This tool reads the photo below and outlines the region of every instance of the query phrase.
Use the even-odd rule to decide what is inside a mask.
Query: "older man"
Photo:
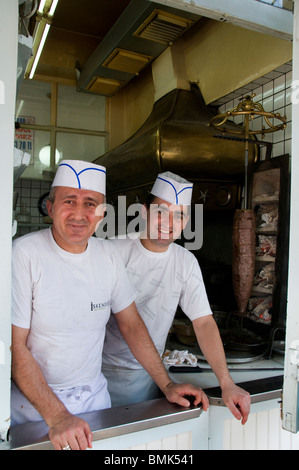
[[[209,305],[200,268],[196,259],[192,253],[173,242],[180,236],[188,221],[188,207],[191,203],[192,184],[176,175],[167,172],[158,175],[148,200],[142,209],[146,225],[145,229],[138,238],[115,239],[111,241],[121,254],[131,281],[137,293],[136,306],[146,325],[152,339],[159,353],[163,353],[168,333],[175,315],[178,305],[192,322],[200,347],[216,375],[222,390],[223,400],[236,418],[241,419],[243,424],[247,421],[250,408],[250,397],[248,393],[234,384],[228,371],[221,339]],[[108,323],[103,353],[103,372],[107,379],[113,405],[129,403],[155,398],[159,392],[151,378],[133,356],[123,339],[115,320],[112,316]]]
[[[106,325],[112,309],[120,331],[138,360],[147,370],[170,401],[187,407],[190,403],[183,395],[193,395],[197,404],[202,402],[205,410],[208,405],[207,398],[201,390],[188,385],[179,386],[171,382],[134,304],[134,297],[121,259],[109,242],[91,237],[103,217],[105,193],[105,168],[87,162],[66,160],[60,164],[53,183],[48,203],[48,211],[53,220],[52,228],[30,234],[16,240],[13,247],[12,374],[12,424],[44,419],[49,427],[49,436],[56,449],[84,449],[91,446],[92,435],[88,424],[75,415],[79,413],[106,408],[111,406],[106,380],[101,372],[102,351]]]

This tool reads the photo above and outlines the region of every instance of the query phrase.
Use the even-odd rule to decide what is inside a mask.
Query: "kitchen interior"
[[[250,384],[256,418],[242,434],[243,445],[250,434],[258,435],[260,422],[268,435],[275,420],[275,442],[264,444],[299,449],[299,436],[281,429],[279,401],[283,382],[286,333],[290,207],[290,173],[292,149],[292,83],[293,77],[292,36],[280,28],[276,31],[250,26],[241,18],[209,12],[206,16],[195,7],[203,2],[127,0],[93,2],[74,0],[47,1],[19,0],[19,33],[18,74],[15,113],[15,158],[12,238],[47,227],[52,223],[44,206],[58,162],[68,158],[92,161],[107,167],[107,202],[117,207],[117,196],[126,195],[128,205],[143,201],[159,172],[169,170],[194,182],[193,204],[203,204],[203,246],[194,253],[201,267],[210,303],[222,337],[228,365],[235,382]],[[167,343],[169,351],[186,351],[196,357],[200,371],[174,359],[171,376],[174,380],[191,381],[210,391],[211,407],[208,426],[210,435],[214,430],[214,448],[235,448],[240,445],[241,431],[225,413],[215,378],[196,343],[192,326],[178,309]],[[117,445],[137,448],[145,443],[139,441],[132,447],[131,437],[147,427],[103,435],[97,428],[99,446]],[[266,2],[251,0],[250,6],[287,14],[293,13],[293,1]],[[37,46],[46,27],[49,33],[34,71]],[[244,236],[244,226],[236,218],[250,213],[254,221]],[[176,423],[161,412],[161,430]],[[37,446],[48,446],[39,428],[36,432]],[[18,433],[13,445],[32,446]],[[184,436],[191,446],[200,446],[186,429]],[[223,430],[220,437],[216,422],[223,413]],[[122,433],[126,434],[121,444],[114,442]],[[103,414],[101,423],[110,422]],[[183,366],[179,374],[174,365]],[[178,419],[183,430],[184,418]]]

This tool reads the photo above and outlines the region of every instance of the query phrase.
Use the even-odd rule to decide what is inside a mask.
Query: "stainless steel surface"
[[[251,404],[276,399],[280,399],[282,390],[283,379],[283,375],[282,375],[262,379],[245,382],[238,383],[239,386],[250,393],[251,397]],[[217,388],[205,389],[205,392],[209,398],[210,405],[221,406],[225,406],[225,405],[221,397],[221,392],[220,387],[215,387]]]
[[[261,359],[264,357],[264,353],[257,354],[253,352],[243,351],[229,350],[225,350],[226,360],[227,364],[238,364],[251,363]],[[198,355],[198,359],[204,361],[206,360],[204,356],[202,355]]]
[[[132,433],[194,418],[199,417],[202,412],[201,407],[196,407],[184,408],[170,403],[164,398],[149,401],[126,406],[121,406],[99,411],[81,414],[79,416],[88,422],[93,433],[93,439],[94,441]],[[11,435],[10,442],[2,445],[0,443],[0,450],[16,449],[31,450],[49,450],[53,448],[47,436],[48,428],[43,420],[42,422],[29,423],[16,426],[11,429]]]
[[[252,401],[265,401],[265,383],[262,381],[278,376],[282,379],[284,370],[278,371],[277,368],[282,369],[284,366],[284,359],[279,355],[273,355],[272,359],[259,358],[249,363],[244,368],[244,364],[240,364],[236,363],[229,366],[229,369],[232,379],[236,384],[245,383],[253,384],[257,381],[259,384],[259,390],[255,387],[248,390],[252,395]],[[203,373],[173,373],[169,371],[169,375],[172,380],[181,382],[182,383],[189,383],[200,387],[206,391],[211,389],[213,392],[212,397],[221,397],[221,393],[217,379],[214,373],[211,373],[209,364],[203,362],[199,362],[198,365],[203,369]],[[270,381],[268,384],[266,381],[266,392],[270,391],[271,393],[267,399],[271,399],[273,388]]]
[[[144,402],[133,405],[115,407],[110,409],[79,415],[88,422],[93,432],[94,441],[123,435],[190,419],[198,417],[202,414],[202,409],[197,407],[183,408],[168,402],[165,398]],[[247,373],[237,365],[230,367],[230,373],[234,382],[242,386],[251,393],[251,403],[256,403],[276,399],[280,400],[283,376],[275,369],[283,366],[283,358],[276,355],[274,360],[258,360],[247,366]],[[0,444],[0,450],[24,449],[29,450],[50,450],[52,446],[47,435],[48,429],[44,421],[12,427],[10,442]],[[215,374],[210,372],[209,366],[200,364],[203,369],[203,373],[169,374],[175,382],[188,383],[203,388],[209,397],[210,405],[224,406],[221,396],[221,392]]]
[[[169,371],[171,372],[178,373],[194,373],[213,372],[212,369],[206,369],[208,368],[203,369],[198,366],[191,367],[193,366],[178,366],[174,365],[169,367]],[[245,368],[238,368],[237,371],[240,372],[248,372],[250,370],[250,372],[255,371],[282,371],[285,369],[282,367],[273,367],[257,368],[251,367],[250,369],[247,367]],[[236,371],[235,367],[227,370]]]

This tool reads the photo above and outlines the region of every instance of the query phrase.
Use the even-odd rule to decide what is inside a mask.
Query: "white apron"
[[[75,415],[81,413],[104,409],[111,407],[111,402],[107,387],[107,382],[102,372],[90,385],[78,386],[70,389],[62,390],[53,390],[56,395],[65,406],[70,413]],[[27,422],[40,421],[44,419],[41,416],[19,390],[12,381],[11,394],[11,413],[12,425],[23,424]]]

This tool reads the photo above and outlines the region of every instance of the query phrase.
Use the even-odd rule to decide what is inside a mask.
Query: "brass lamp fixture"
[[[257,142],[251,138],[257,135],[262,135],[262,138],[266,134],[282,130],[286,128],[286,116],[282,116],[278,113],[266,112],[261,104],[257,102],[254,102],[252,98],[257,95],[253,94],[244,98],[237,106],[226,112],[213,117],[210,121],[210,126],[216,128],[224,134],[228,133],[240,136],[241,141],[245,141],[245,173],[244,196],[244,208],[247,209],[247,181],[248,159],[248,153],[249,143],[255,144]],[[227,130],[225,125],[228,119],[236,116],[244,116],[244,124],[238,129],[231,129]],[[260,116],[264,119],[265,123],[268,127],[262,125],[261,129],[255,130],[250,129],[250,123],[254,118],[256,116]],[[271,121],[277,120],[281,122],[275,125]],[[239,140],[235,137],[231,137],[235,140]]]
[[[237,106],[226,112],[213,117],[210,122],[211,126],[221,130],[222,132],[226,132],[225,123],[230,117],[240,116],[244,116],[244,127],[236,130],[231,130],[228,132],[245,135],[262,134],[262,135],[280,130],[285,129],[286,125],[286,116],[282,116],[278,113],[266,112],[261,104],[253,101],[252,98],[257,95],[253,94],[244,98]],[[250,130],[248,121],[253,120],[254,116],[262,116],[269,127],[265,129],[264,125],[260,130]],[[277,125],[271,124],[270,119],[279,119],[283,124]]]
[[[243,316],[245,315],[248,302],[252,289],[255,267],[255,231],[256,227],[254,210],[247,208],[247,191],[248,155],[249,143],[254,144],[258,142],[255,138],[255,135],[260,134],[263,138],[265,134],[282,130],[286,128],[286,116],[282,117],[279,113],[274,113],[266,112],[260,103],[253,102],[252,98],[256,95],[252,94],[251,96],[247,96],[235,107],[231,110],[213,117],[209,125],[219,130],[224,134],[228,132],[234,135],[225,137],[235,140],[240,140],[245,142],[245,170],[244,193],[244,208],[237,210],[234,216],[232,241],[233,245],[232,270],[234,294],[238,309],[237,313]],[[236,130],[226,129],[226,123],[228,119],[237,116],[244,116],[243,126]],[[254,116],[261,116],[267,126],[263,125],[260,130],[250,130],[250,122],[254,120]],[[278,120],[280,122],[275,125],[272,121]]]
[[[25,73],[25,77],[31,79],[33,78],[35,71],[47,37],[52,21],[53,16],[59,0],[41,0],[38,7],[37,11],[37,15],[35,27],[33,35],[33,54],[28,62],[27,67]]]

